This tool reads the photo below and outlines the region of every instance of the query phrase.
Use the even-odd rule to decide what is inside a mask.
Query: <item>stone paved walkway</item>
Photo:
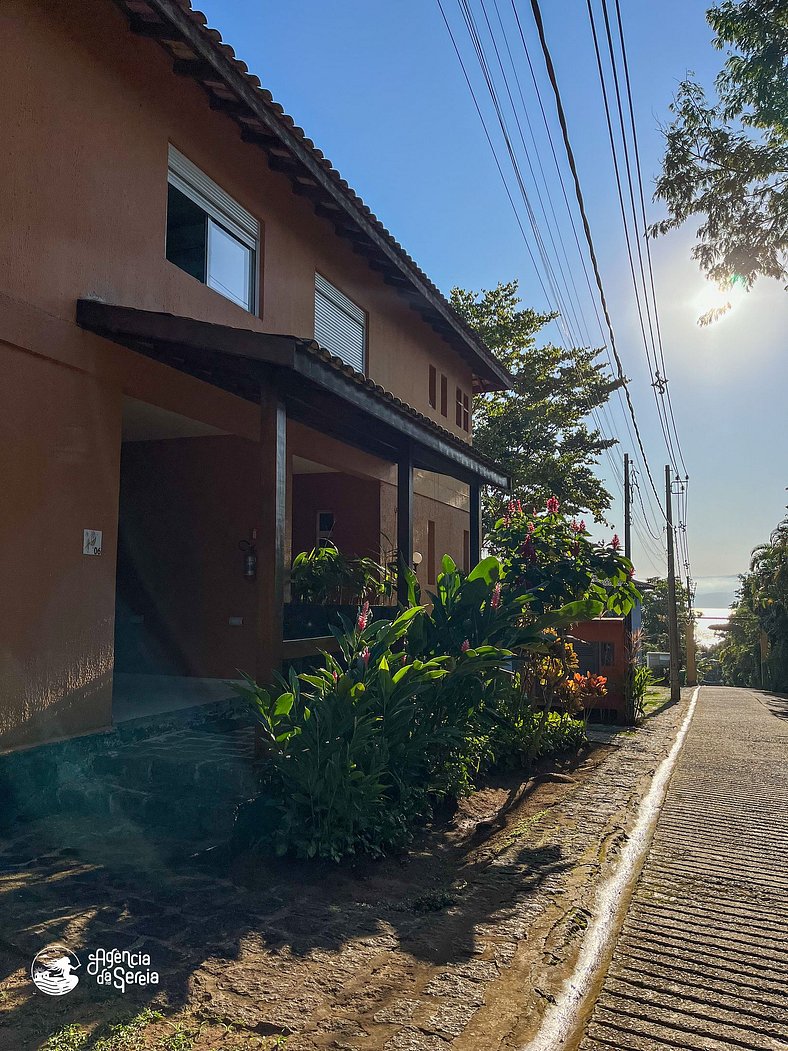
[[[691,1051],[788,1050],[788,699],[743,689],[702,688],[693,721],[673,776],[651,848],[580,1051],[652,1051],[677,1048]]]

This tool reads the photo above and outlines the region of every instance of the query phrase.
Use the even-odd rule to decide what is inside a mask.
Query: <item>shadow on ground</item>
[[[540,780],[526,784],[507,777],[465,802],[458,812],[440,814],[405,857],[345,865],[232,858],[224,846],[181,849],[176,841],[121,817],[83,818],[61,814],[9,831],[0,858],[0,1048],[39,1049],[51,1033],[73,1022],[91,1027],[152,1003],[169,1013],[187,1008],[203,1017],[232,1018],[258,1034],[292,1032],[316,998],[363,973],[377,953],[394,950],[419,964],[434,966],[473,960],[478,929],[516,917],[518,906],[569,866],[556,843],[528,840],[528,823],[516,820]],[[119,991],[100,987],[83,969],[88,952],[101,948],[148,952],[161,984]],[[35,991],[28,971],[34,954],[53,941],[67,944],[83,960],[80,985],[66,998],[50,998]]]

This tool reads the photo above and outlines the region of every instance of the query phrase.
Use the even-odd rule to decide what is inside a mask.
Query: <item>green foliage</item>
[[[671,109],[674,119],[664,131],[666,146],[662,172],[656,182],[656,196],[666,202],[670,216],[654,226],[653,233],[662,234],[696,215],[704,217],[693,252],[707,276],[724,287],[739,280],[749,289],[759,275],[785,280],[788,250],[788,14],[785,0],[724,0],[707,10],[707,20],[716,34],[713,45],[729,54],[716,82],[716,101],[709,101],[702,87],[690,78],[681,83]],[[702,316],[701,324],[715,319],[719,311]]]
[[[667,578],[653,577],[648,579],[642,598],[642,624],[643,646],[645,651],[669,652],[668,613],[668,587]],[[676,580],[676,591],[677,615],[679,633],[680,666],[684,666],[686,662],[686,638],[689,615],[689,600],[686,588],[681,581]]]
[[[740,586],[724,640],[717,654],[721,664],[725,681],[730,685],[764,687],[788,692],[788,517],[774,530],[768,543],[759,546],[753,551],[749,573],[740,578]],[[768,645],[768,655],[762,661],[761,640],[763,633]]]
[[[639,718],[643,716],[645,709],[645,699],[648,691],[657,685],[657,679],[649,668],[644,665],[639,665],[633,670],[632,677],[631,687],[635,718]]]
[[[616,442],[604,438],[588,421],[593,411],[604,405],[621,381],[610,378],[605,365],[597,361],[599,350],[538,345],[535,339],[540,329],[556,316],[520,308],[517,280],[478,293],[455,288],[450,292],[453,307],[482,338],[513,377],[513,390],[478,396],[474,399],[474,446],[508,468],[513,480],[513,495],[528,506],[541,506],[554,493],[570,512],[588,511],[601,520],[612,499],[593,472],[595,461]],[[485,492],[485,529],[489,529],[502,512],[503,498],[498,492]]]
[[[592,543],[583,521],[569,520],[558,512],[558,500],[554,497],[548,502],[549,510],[541,514],[526,514],[518,501],[511,501],[488,538],[489,547],[501,555],[505,580],[505,593],[524,593],[527,597],[529,613],[540,617],[548,615],[555,620],[551,623],[540,622],[543,627],[557,626],[595,617],[605,612],[624,616],[640,597],[632,582],[633,564],[618,551],[617,537],[608,545]]]
[[[326,544],[309,552],[302,552],[295,557],[291,571],[291,589],[296,600],[323,604],[333,602],[358,602],[378,596],[392,595],[395,584],[394,578],[390,571],[369,558],[348,559],[332,544]]]
[[[360,851],[375,856],[407,846],[415,828],[428,815],[432,798],[471,792],[481,772],[501,763],[529,764],[538,757],[575,750],[583,740],[583,722],[550,710],[555,686],[570,674],[556,630],[606,609],[623,610],[634,595],[627,561],[614,551],[592,544],[554,512],[539,520],[532,534],[522,514],[521,533],[536,537],[544,574],[528,588],[519,587],[517,555],[505,546],[514,536],[514,525],[501,526],[504,558],[486,557],[467,576],[446,556],[429,607],[421,603],[416,576],[409,575],[410,604],[392,621],[372,622],[367,602],[360,608],[357,620],[334,631],[339,652],[323,654],[321,666],[311,672],[278,679],[270,691],[247,679],[241,690],[257,714],[260,738],[268,758],[266,792],[240,809],[235,830],[238,843],[259,850],[335,859]],[[556,669],[549,690],[536,697],[525,669],[529,660],[544,658]],[[569,536],[580,552],[562,551]]]

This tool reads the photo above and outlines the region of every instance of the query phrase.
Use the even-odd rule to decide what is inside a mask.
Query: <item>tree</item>
[[[615,444],[587,422],[593,411],[605,404],[622,382],[612,379],[598,360],[598,349],[556,347],[552,344],[538,345],[535,338],[540,329],[556,317],[520,307],[517,280],[478,293],[455,288],[451,292],[451,303],[514,377],[514,387],[509,391],[481,395],[474,399],[474,447],[507,467],[513,479],[513,495],[525,507],[543,507],[549,497],[556,496],[567,514],[588,512],[601,521],[612,499],[592,470],[602,452]],[[486,491],[484,505],[485,528],[489,531],[511,497]]]
[[[657,577],[648,578],[647,585],[643,590],[642,609],[642,621],[643,643],[645,649],[658,652],[669,652],[668,606],[668,579]],[[676,597],[678,613],[680,664],[685,666],[686,658],[686,635],[689,616],[688,594],[685,586],[677,578],[676,585]]]
[[[788,690],[788,517],[776,527],[767,543],[756,547],[752,553],[750,571],[741,577],[740,587],[720,654],[726,682],[733,685],[770,687],[777,690]],[[761,658],[761,638],[763,634],[768,644],[768,656],[764,662]]]
[[[785,280],[788,257],[788,5],[785,0],[723,0],[708,10],[706,18],[716,34],[713,43],[720,50],[728,49],[728,57],[715,82],[717,101],[709,101],[702,87],[691,77],[682,82],[670,108],[675,117],[664,131],[666,146],[661,173],[657,179],[655,197],[666,202],[670,216],[654,225],[651,232],[659,235],[680,226],[693,215],[705,216],[693,252],[703,271],[723,289],[738,281],[749,289],[759,275]],[[704,314],[701,324],[713,320],[725,308]]]

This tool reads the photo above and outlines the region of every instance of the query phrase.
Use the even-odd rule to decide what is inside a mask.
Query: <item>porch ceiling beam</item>
[[[471,448],[455,442],[378,392],[312,353],[295,337],[235,328],[178,316],[106,304],[91,300],[77,301],[77,322],[84,328],[194,374],[196,368],[209,381],[228,390],[227,383],[247,398],[275,369],[281,372],[282,389],[294,400],[317,410],[326,420],[324,428],[330,433],[352,433],[341,439],[371,449],[391,462],[397,462],[397,452],[405,441],[411,442],[415,466],[471,483],[477,482],[507,489],[510,479],[499,469],[475,457]]]
[[[509,479],[504,473],[477,460],[473,454],[426,428],[416,419],[400,412],[395,405],[375,396],[363,384],[352,384],[332,367],[305,354],[298,354],[294,370],[297,374],[330,391],[364,412],[369,414],[392,430],[392,441],[396,444],[396,435],[414,442],[414,456],[417,466],[449,475],[467,482],[475,480],[504,489],[509,488]]]
[[[185,317],[107,304],[92,300],[80,299],[77,303],[77,324],[108,338],[120,341],[129,340],[188,347],[224,355],[231,355],[266,364],[293,368],[297,352],[294,338],[268,334],[248,329],[238,329]]]

